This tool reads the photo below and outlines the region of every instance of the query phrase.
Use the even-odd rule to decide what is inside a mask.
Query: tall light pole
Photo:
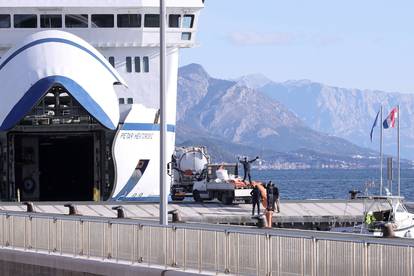
[[[165,0],[160,0],[160,225],[168,225],[168,217],[167,208],[168,202],[167,179],[167,173],[166,150],[167,133],[166,110],[166,71],[165,67],[166,63],[166,43],[165,39],[166,25],[166,13]]]

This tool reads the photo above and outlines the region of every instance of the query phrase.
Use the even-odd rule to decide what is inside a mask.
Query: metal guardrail
[[[5,248],[25,250],[50,254],[105,260],[117,261],[183,270],[199,271],[201,273],[224,273],[245,275],[414,275],[413,255],[414,241],[402,239],[377,239],[366,236],[358,236],[308,231],[243,229],[218,226],[202,226],[183,224],[163,227],[150,222],[122,219],[95,218],[78,216],[47,215],[12,212],[0,212],[0,247]]]

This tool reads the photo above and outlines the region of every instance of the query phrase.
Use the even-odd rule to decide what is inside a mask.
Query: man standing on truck
[[[259,156],[256,156],[256,158],[251,160],[247,160],[247,157],[244,157],[244,160],[240,160],[239,156],[238,159],[238,161],[243,165],[244,173],[243,183],[244,182],[245,182],[247,176],[249,180],[249,183],[251,183],[251,174],[250,172],[251,168],[251,164],[257,160],[258,158],[259,160]]]
[[[250,193],[252,201],[252,216],[254,216],[255,210],[256,204],[257,206],[257,215],[260,216],[260,211],[261,195],[260,191],[256,185]]]

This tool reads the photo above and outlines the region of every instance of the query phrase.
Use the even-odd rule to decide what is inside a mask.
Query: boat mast
[[[397,148],[397,186],[398,196],[400,196],[400,107],[398,104],[397,109]]]
[[[166,25],[166,13],[165,0],[160,0],[160,209],[159,213],[160,217],[160,225],[168,225],[168,219],[167,208],[168,202],[167,183],[167,179],[166,144],[167,127],[166,120],[166,69],[165,71],[166,53],[165,31]]]

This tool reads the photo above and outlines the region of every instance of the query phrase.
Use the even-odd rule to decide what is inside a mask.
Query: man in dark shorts
[[[280,213],[280,196],[278,187],[273,184],[272,183],[273,187],[273,190],[274,200],[276,204],[277,213]]]
[[[257,186],[255,186],[251,192],[250,194],[252,198],[252,216],[254,216],[255,210],[256,205],[257,207],[257,215],[260,216],[260,210],[261,194]]]

